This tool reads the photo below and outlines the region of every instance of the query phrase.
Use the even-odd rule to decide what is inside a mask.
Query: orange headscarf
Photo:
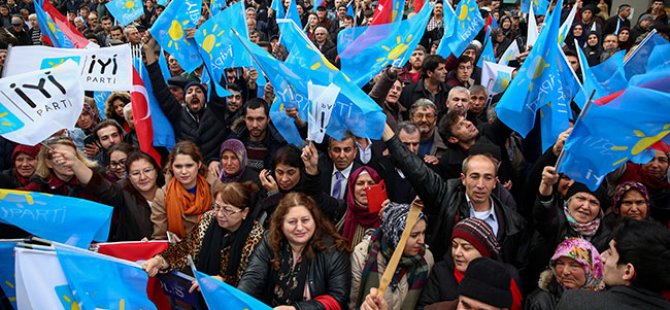
[[[209,185],[203,176],[198,175],[196,182],[196,191],[195,195],[188,192],[176,178],[172,178],[168,184],[166,194],[166,206],[168,230],[174,233],[181,239],[186,235],[182,218],[182,214],[191,215],[197,215],[199,220],[201,215],[206,211],[210,210],[212,202],[212,198]]]

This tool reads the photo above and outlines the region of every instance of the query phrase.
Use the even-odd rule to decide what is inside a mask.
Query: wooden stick
[[[401,238],[393,253],[392,257],[388,263],[380,281],[380,285],[378,289],[378,295],[382,298],[392,279],[404,250],[407,240],[411,233],[412,229],[418,220],[421,211],[423,208],[422,200],[416,199],[412,204],[409,211]]]

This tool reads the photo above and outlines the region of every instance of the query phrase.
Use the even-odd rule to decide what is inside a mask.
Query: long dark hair
[[[301,192],[291,192],[284,197],[280,202],[271,219],[269,242],[273,252],[272,265],[275,270],[279,271],[281,257],[280,254],[282,244],[286,239],[282,231],[282,226],[286,215],[292,207],[303,206],[309,211],[313,218],[315,223],[315,230],[311,239],[305,247],[307,258],[312,260],[317,252],[323,252],[328,250],[332,242],[337,251],[349,252],[351,251],[347,240],[339,234],[333,224],[323,216],[319,208],[311,197]]]

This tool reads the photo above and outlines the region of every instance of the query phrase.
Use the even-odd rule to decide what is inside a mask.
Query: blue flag
[[[664,68],[670,66],[670,44],[665,44],[659,46],[654,49],[649,57],[647,67],[652,69],[648,70],[650,71],[654,70],[658,68]]]
[[[155,305],[148,299],[146,291],[148,280],[148,276],[140,266],[134,263],[105,255],[83,250],[79,250],[56,246],[57,256],[64,274],[73,293],[73,296],[79,305],[85,309],[156,309]]]
[[[49,37],[54,47],[67,48],[72,48],[75,46],[72,42],[60,29],[53,20],[50,15],[46,13],[42,7],[41,3],[37,0],[33,0],[35,11],[38,21],[39,26],[41,33],[42,33]]]
[[[642,88],[635,86],[631,86],[619,96],[605,105],[592,104],[585,109],[585,115],[577,121],[571,134],[566,141],[563,160],[558,168],[559,172],[563,172],[576,181],[586,184],[590,189],[595,190],[602,181],[606,174],[612,171],[629,160],[640,163],[644,163],[652,158],[648,147],[661,140],[670,132],[670,123],[666,113],[658,113],[670,109],[670,94]]]
[[[99,241],[107,241],[111,220],[112,208],[108,206],[84,199],[34,192],[0,189],[0,209],[4,210],[0,214],[0,222],[16,226],[30,233],[43,238],[87,249],[92,240]]]
[[[558,37],[559,29],[561,0],[559,0],[555,10],[549,17],[547,23],[543,28],[535,45],[496,107],[496,111],[500,120],[524,137],[529,133],[534,126],[535,114],[539,108],[550,102],[557,102],[561,100],[559,97],[562,92],[562,86],[559,82],[560,73],[558,69],[559,58]]]
[[[14,309],[17,309],[16,296],[15,264],[14,248],[18,242],[23,240],[0,240],[0,287]]]
[[[225,5],[227,5],[225,0],[211,0],[210,5],[209,3],[209,8],[212,16],[215,16],[227,6]]]
[[[158,0],[157,3],[159,5],[166,6],[168,4],[168,0]]]
[[[352,17],[353,18],[355,17],[354,6],[354,2],[356,1],[350,1],[347,5],[347,15]],[[355,23],[354,26],[356,26]],[[404,1],[403,4],[404,6]]]
[[[141,0],[113,0],[104,5],[115,19],[119,23],[124,27],[137,19],[144,14],[144,8],[143,4]]]
[[[153,145],[159,147],[165,147],[169,152],[175,144],[175,134],[172,125],[163,112],[157,100],[154,95],[153,88],[149,76],[149,74],[143,62],[138,62],[136,68],[144,83],[147,92],[151,117],[153,132]]]
[[[189,72],[193,71],[203,63],[198,51],[195,40],[185,38],[186,28],[196,28],[198,18],[197,16],[195,23],[192,19],[195,14],[196,5],[186,1],[172,1],[155,22],[149,31],[159,44],[174,57],[185,71]],[[191,6],[189,11],[189,4]]]
[[[657,47],[659,47],[670,44],[670,43],[654,31],[653,31],[643,40],[624,63],[624,68],[626,79],[630,80],[631,77],[638,74],[642,74],[654,68],[648,66],[648,64],[653,65],[649,60],[650,56]]]
[[[270,118],[274,126],[287,142],[299,147],[302,147],[303,142],[293,119],[286,115],[285,108],[300,108],[299,100],[300,95],[293,83],[300,83],[302,78],[294,73],[286,64],[277,60],[264,49],[244,38],[238,37],[238,39],[249,52],[267,77],[274,88],[275,96],[275,101],[271,104],[270,113]]]
[[[315,0],[314,3],[313,7],[313,11],[316,12],[318,7],[324,5],[325,0]],[[274,1],[282,2],[280,1],[282,0],[273,0],[273,4],[274,3]],[[282,12],[283,10],[283,4],[282,6]]]
[[[378,105],[355,85],[323,56],[316,47],[297,27],[293,22],[280,22],[279,26],[282,34],[282,40],[286,45],[289,55],[285,62],[288,67],[302,79],[293,82],[299,92],[303,95],[298,103],[300,108],[300,117],[307,121],[310,109],[305,99],[315,98],[315,93],[310,94],[307,82],[311,81],[315,86],[315,90],[321,86],[326,87],[332,84],[339,88],[339,92],[336,97],[335,104],[325,130],[329,135],[338,139],[342,137],[347,129],[358,136],[371,138],[380,136],[384,125],[384,118]]]
[[[549,0],[521,0],[521,5],[520,5],[522,13],[529,13],[530,9],[530,6],[533,5],[533,10],[536,15],[545,15],[549,6]]]
[[[167,84],[170,77],[171,77],[171,73],[169,70],[169,66],[166,59],[164,49],[161,48],[158,60],[158,62],[163,78],[166,84]]]
[[[296,0],[290,0],[289,5],[287,9],[286,15],[284,17],[285,19],[289,19],[293,20],[300,28],[302,24],[297,8]]]
[[[595,91],[593,98],[596,99],[615,93],[624,89],[628,86],[628,82],[625,78],[623,64],[626,51],[621,51],[616,53],[600,64],[594,67],[590,67],[584,54],[581,48],[577,47],[577,52],[579,57],[582,70],[583,80],[583,88],[575,99],[575,101],[582,109],[592,92]]]
[[[436,53],[446,58],[452,53],[455,57],[459,57],[484,26],[485,22],[479,11],[476,0],[465,0],[460,2],[456,8],[454,16],[452,18],[449,9],[445,9],[445,35],[441,40]]]
[[[106,118],[105,113],[106,105],[106,101],[111,94],[113,92],[109,91],[94,91],[94,99],[100,115],[101,119],[105,119]]]
[[[486,35],[485,39],[484,48],[480,57],[476,65],[481,68],[483,67],[483,61],[496,62],[495,56],[492,45],[492,39],[490,35],[491,31],[491,27],[486,30]]]
[[[271,310],[272,308],[254,298],[242,291],[228,284],[218,280],[201,272],[196,271],[195,274],[205,301],[210,309],[216,309],[225,304],[225,309],[243,309],[266,310]]]
[[[575,74],[562,51],[559,51],[560,55],[557,59],[557,72],[556,83],[560,85],[557,89],[557,95],[552,97],[552,101],[540,108],[540,116],[542,148],[543,152],[552,146],[558,138],[561,133],[569,128],[570,124],[571,114],[570,103],[572,98],[581,90],[581,86]]]
[[[359,87],[364,85],[384,68],[389,65],[401,67],[408,61],[412,53],[423,36],[433,6],[427,2],[418,14],[408,19],[395,23],[343,29],[338,36],[338,50],[341,63],[341,71],[353,80]],[[356,38],[352,40],[339,40],[340,37]],[[354,35],[360,33],[360,36]]]

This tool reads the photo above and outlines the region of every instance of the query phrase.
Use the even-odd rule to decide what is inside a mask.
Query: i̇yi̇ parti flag
[[[0,101],[0,135],[17,143],[29,145],[35,145],[48,138],[56,132],[65,128],[70,129],[74,127],[83,108],[84,91],[82,87],[77,65],[73,61],[68,61],[57,68],[34,71],[0,79],[0,93],[2,97]]]
[[[144,14],[144,8],[143,4],[141,0],[113,0],[106,3],[105,6],[107,9],[121,26],[125,26],[131,23],[137,19]]]
[[[84,199],[34,192],[0,189],[0,209],[7,211],[0,213],[0,222],[16,226],[39,237],[83,248],[87,248],[92,241],[107,241],[111,222],[112,208],[105,205]]]
[[[582,89],[575,99],[575,101],[580,108],[583,108],[586,103],[587,98],[595,90],[593,98],[596,99],[618,92],[624,89],[629,85],[624,75],[623,60],[624,62],[625,51],[618,52],[596,66],[590,67],[586,58],[581,48],[577,46],[578,57],[580,62],[583,79],[583,85]]]
[[[644,163],[654,157],[648,148],[665,138],[670,132],[670,120],[665,113],[657,112],[670,110],[670,94],[636,86],[629,86],[623,93],[604,105],[600,105],[595,102],[585,109],[585,115],[577,121],[570,135],[566,141],[564,149],[564,157],[557,171],[565,173],[574,180],[585,184],[594,191],[600,184],[606,175],[629,160],[639,163]]]
[[[550,102],[559,102],[563,85],[559,84],[558,60],[559,55],[558,40],[558,34],[560,18],[560,7],[557,3],[555,11],[549,16],[547,23],[543,28],[535,45],[509,86],[496,107],[496,111],[500,120],[524,137],[528,134],[533,127],[537,110],[544,105]],[[562,4],[562,0],[559,0],[558,4]]]
[[[349,36],[356,39],[350,40],[338,40],[338,51],[341,63],[341,71],[354,81],[359,87],[364,85],[384,68],[389,65],[402,67],[408,60],[421,39],[426,28],[433,5],[427,3],[419,13],[408,19],[395,23],[344,29],[339,32],[338,37],[345,37]]]
[[[457,57],[460,56],[470,43],[484,26],[485,22],[481,15],[476,0],[462,0],[455,9],[455,16],[452,18],[445,18],[445,23],[449,21],[449,25],[445,24],[445,33],[438,46],[436,53],[446,58],[451,54]],[[445,8],[445,17],[447,16],[447,11]],[[451,34],[447,36],[447,32]]]
[[[80,309],[74,298],[54,250],[38,250],[15,247],[16,297],[17,309],[37,310],[40,309]]]
[[[191,28],[196,28],[199,11],[195,13],[196,6],[190,7],[191,3],[186,1],[172,1],[159,16],[149,31],[163,49],[169,52],[179,63],[182,68],[187,72],[192,72],[203,63],[198,50],[195,40],[186,38],[186,29]],[[194,23],[193,19],[193,15],[198,15]]]
[[[238,289],[230,285],[218,280],[199,271],[194,271],[195,275],[204,298],[210,309],[214,309],[224,304],[229,309],[243,309],[266,310],[270,310],[270,307]]]
[[[46,35],[49,40],[54,47],[71,48],[84,48],[92,43],[85,38],[68,19],[59,12],[49,1],[39,0],[33,0],[34,6],[41,32]]]

